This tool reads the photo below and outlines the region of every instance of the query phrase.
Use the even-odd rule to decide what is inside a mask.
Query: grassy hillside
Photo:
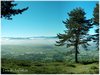
[[[98,62],[86,62],[82,63],[84,62],[80,63],[71,63],[64,61],[66,62],[62,61],[64,62],[55,62],[57,61],[53,62],[40,62],[30,61],[22,60],[8,59],[2,59],[2,63],[1,67],[2,69],[2,73],[7,73],[7,74],[11,73],[26,74],[54,74],[52,73],[57,74],[98,74],[99,72],[99,66]]]

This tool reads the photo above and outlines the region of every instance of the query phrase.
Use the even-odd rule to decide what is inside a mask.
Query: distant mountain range
[[[47,39],[53,38],[57,38],[57,36],[38,36],[36,37],[2,37],[2,39],[20,39],[18,40],[23,39],[31,39],[42,38],[46,38],[44,39],[48,38]]]

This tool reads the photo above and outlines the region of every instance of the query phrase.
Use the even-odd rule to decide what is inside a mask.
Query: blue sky
[[[48,2],[44,1],[19,1],[15,3],[19,3],[18,4],[17,8],[23,8],[28,6],[29,8],[28,10],[24,12],[20,15],[21,14],[11,17],[13,18],[12,20],[8,20],[2,19],[1,22],[1,29],[2,27],[1,33],[2,37],[25,37],[42,36],[55,36],[59,33],[64,33],[64,29],[65,31],[66,29],[63,23],[62,22],[63,20],[67,20],[65,19],[69,17],[68,16],[67,13],[74,9],[74,8],[79,7],[83,8],[86,13],[87,20],[88,19],[92,17],[93,17],[93,12],[95,5],[98,2],[94,1],[46,1]],[[94,29],[91,29],[90,34],[94,33]]]

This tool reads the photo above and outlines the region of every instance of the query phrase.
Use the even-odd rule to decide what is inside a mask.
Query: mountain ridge
[[[57,36],[37,36],[33,37],[0,37],[3,39],[28,39],[41,38],[49,38],[47,39],[52,38],[57,38]]]

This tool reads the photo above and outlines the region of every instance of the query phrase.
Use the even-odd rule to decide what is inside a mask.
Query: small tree
[[[88,41],[91,41],[91,38],[88,33],[89,29],[92,27],[91,22],[91,20],[86,20],[85,14],[84,10],[80,8],[75,8],[77,9],[74,9],[68,13],[69,18],[62,22],[66,25],[64,26],[68,29],[65,31],[65,34],[60,34],[60,33],[57,35],[59,39],[60,40],[55,42],[58,43],[55,45],[59,46],[66,45],[68,47],[69,47],[73,46],[75,50],[75,62],[78,63],[78,56],[79,50],[79,46],[80,44],[83,48],[87,49],[88,44],[89,46]]]
[[[98,28],[95,30],[96,34],[94,35],[93,36],[94,43],[95,41],[98,49],[99,49],[99,3],[97,3],[95,8],[94,9],[93,16],[94,16],[93,21],[94,23],[93,24]]]
[[[3,18],[10,20],[12,19],[12,16],[14,16],[18,14],[23,14],[21,13],[28,9],[28,7],[21,9],[15,9],[14,7],[18,5],[13,3],[15,1],[1,1],[1,18],[5,17]]]

